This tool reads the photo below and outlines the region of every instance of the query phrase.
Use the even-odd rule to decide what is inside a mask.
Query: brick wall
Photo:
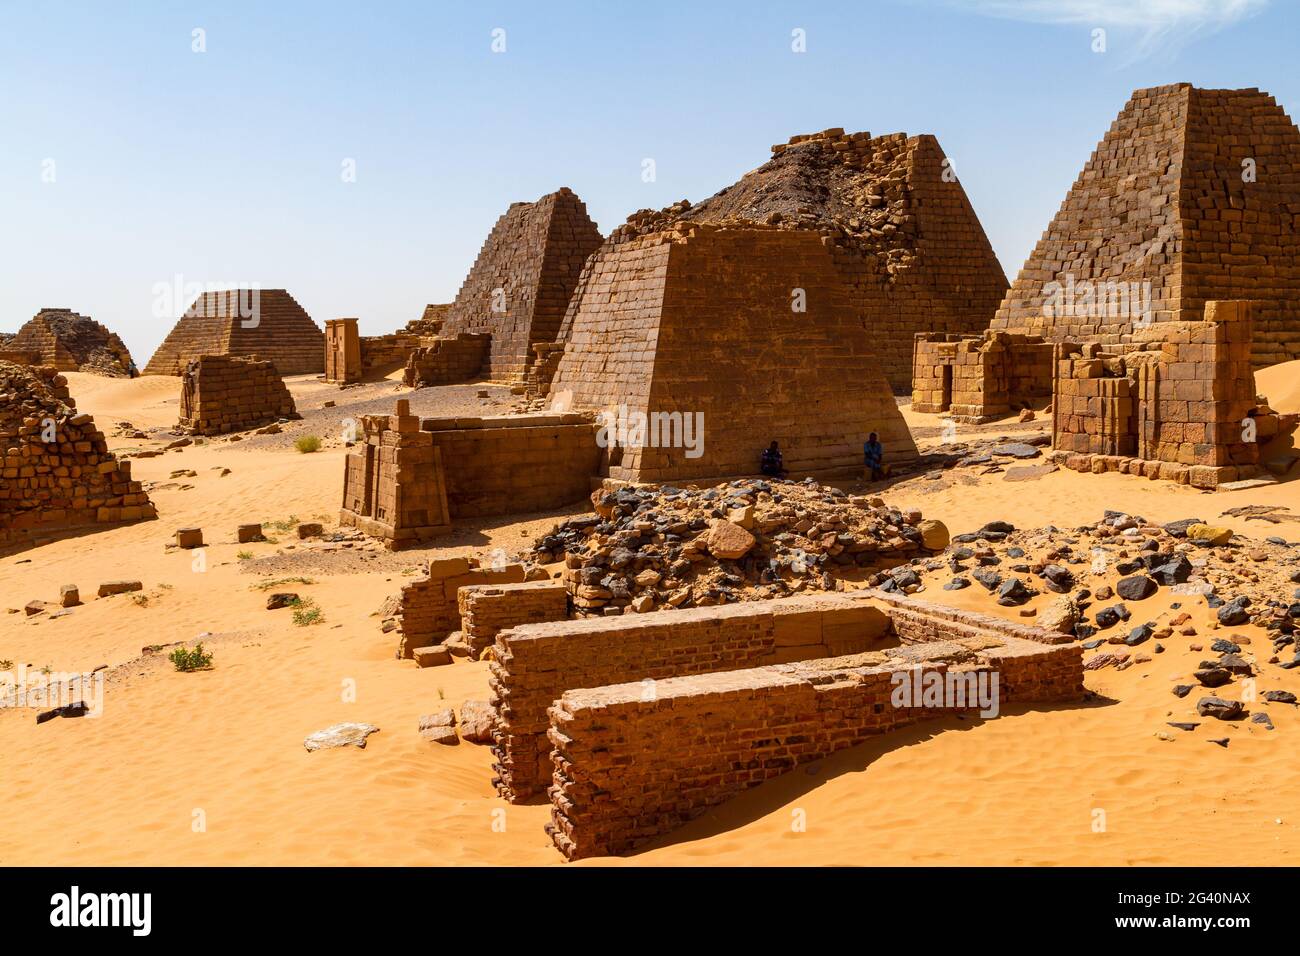
[[[976,338],[940,333],[918,333],[915,338],[912,378],[913,411],[930,413],[948,412],[957,421],[983,422],[1007,415],[1013,411],[1050,396],[1052,388],[1052,345],[1030,337],[998,332],[986,332],[983,337]]]
[[[549,742],[554,746],[551,835],[558,849],[569,859],[628,852],[749,789],[804,764],[903,726],[949,713],[979,709],[946,699],[940,707],[895,706],[895,675],[920,669],[921,675],[997,675],[999,706],[1079,700],[1083,695],[1082,652],[1078,647],[1053,648],[1009,638],[992,647],[945,642],[852,657],[669,678],[651,684],[635,683],[568,691],[549,709]]]
[[[64,378],[52,367],[21,366],[0,361],[0,509],[0,551],[25,546],[45,535],[80,528],[152,519],[157,512],[139,483],[131,478],[129,462],[119,461],[108,451],[106,442],[90,415],[78,414]]]
[[[452,384],[471,381],[480,377],[490,350],[493,335],[485,333],[463,333],[440,337],[410,351],[406,359],[403,383],[410,387],[417,388]]]
[[[216,435],[256,428],[281,419],[298,417],[294,401],[273,362],[241,357],[212,355],[190,360],[182,373],[179,430],[198,435]]]
[[[1252,302],[1207,302],[1204,320],[1155,323],[1134,331],[1131,343],[1108,350],[1096,343],[1058,345],[1053,405],[1053,446],[1069,466],[1084,470],[1113,470],[1166,478],[1207,488],[1255,474],[1259,458],[1259,441],[1244,441],[1243,420],[1257,406],[1252,367]],[[1260,441],[1281,428],[1277,415],[1264,413],[1256,420]]]
[[[542,580],[513,584],[487,584],[461,587],[457,594],[462,633],[473,659],[478,660],[484,650],[492,645],[501,630],[526,624],[567,619],[568,613],[568,592],[563,582]]]
[[[466,558],[431,559],[425,578],[410,582],[402,588],[398,600],[397,618],[399,631],[398,658],[410,659],[415,648],[439,643],[454,631],[462,629],[458,592],[462,588],[477,585],[503,585],[524,582],[525,570],[522,564],[506,564],[500,567],[482,567]]]

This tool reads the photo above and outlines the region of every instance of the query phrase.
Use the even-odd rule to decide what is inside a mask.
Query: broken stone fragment
[[[142,582],[138,581],[130,581],[121,580],[101,583],[98,589],[98,597],[104,597],[131,592],[143,590]]]
[[[293,592],[278,592],[268,596],[265,609],[270,610],[279,609],[291,606],[300,600],[299,595]]]
[[[492,734],[496,719],[494,710],[487,701],[467,700],[461,706],[459,717],[460,732],[464,740],[478,744],[490,744],[493,740]]]
[[[353,746],[364,750],[369,735],[379,731],[378,726],[357,722],[344,722],[329,727],[311,734],[304,739],[304,746],[308,751]]]
[[[710,527],[706,542],[710,555],[725,560],[737,560],[744,557],[756,544],[756,538],[741,526],[723,519],[716,519]]]
[[[1207,547],[1220,546],[1226,544],[1231,540],[1233,533],[1231,528],[1200,523],[1195,523],[1187,526],[1185,532],[1186,539],[1191,543]]]
[[[1235,720],[1243,715],[1243,706],[1240,701],[1228,700],[1211,696],[1202,698],[1197,702],[1197,713],[1201,716],[1211,716],[1221,720]]]
[[[449,708],[435,713],[421,716],[419,720],[419,733],[421,737],[432,742],[448,745],[454,745],[460,742],[455,728],[456,722],[456,716],[453,710]]]

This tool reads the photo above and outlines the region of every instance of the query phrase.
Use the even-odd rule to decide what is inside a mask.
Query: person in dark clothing
[[[762,474],[771,477],[784,477],[787,472],[783,465],[783,457],[777,441],[773,440],[767,449],[762,452],[760,465]]]
[[[872,432],[863,447],[864,451],[864,464],[870,472],[870,481],[878,481],[884,478],[883,463],[883,447],[878,438],[877,433]]]

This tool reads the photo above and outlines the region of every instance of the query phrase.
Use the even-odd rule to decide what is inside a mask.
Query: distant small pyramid
[[[1300,130],[1271,96],[1256,89],[1207,90],[1184,83],[1135,91],[1094,152],[1001,304],[991,328],[1041,336],[1050,341],[1097,341],[1108,346],[1126,341],[1133,329],[1131,316],[1062,311],[1048,306],[1052,290],[1073,282],[1150,283],[1150,308],[1154,321],[1200,318],[1208,300],[1254,300],[1255,331],[1252,358],[1257,368],[1300,357]]]
[[[491,333],[492,339],[484,372],[493,379],[521,380],[533,359],[532,345],[554,341],[587,256],[601,246],[602,237],[575,192],[564,187],[533,202],[515,202],[496,222],[446,316],[441,334],[449,338],[465,333]]]
[[[114,377],[128,377],[133,374],[134,363],[127,348],[118,336],[93,319],[62,308],[43,308],[12,337],[6,348],[15,351],[30,351],[38,356],[37,364],[54,367],[60,371],[83,371]]]
[[[151,358],[143,373],[147,375],[180,375],[188,362],[204,355],[254,356],[273,361],[281,376],[324,372],[324,335],[300,304],[284,289],[258,290],[241,289],[206,292],[193,303]]]

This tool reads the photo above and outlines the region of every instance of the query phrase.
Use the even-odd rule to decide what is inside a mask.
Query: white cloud
[[[1178,46],[1195,36],[1208,34],[1230,26],[1263,10],[1270,0],[947,0],[951,5],[985,15],[1030,22],[1108,28],[1136,34],[1141,53],[1148,53],[1158,47]]]

